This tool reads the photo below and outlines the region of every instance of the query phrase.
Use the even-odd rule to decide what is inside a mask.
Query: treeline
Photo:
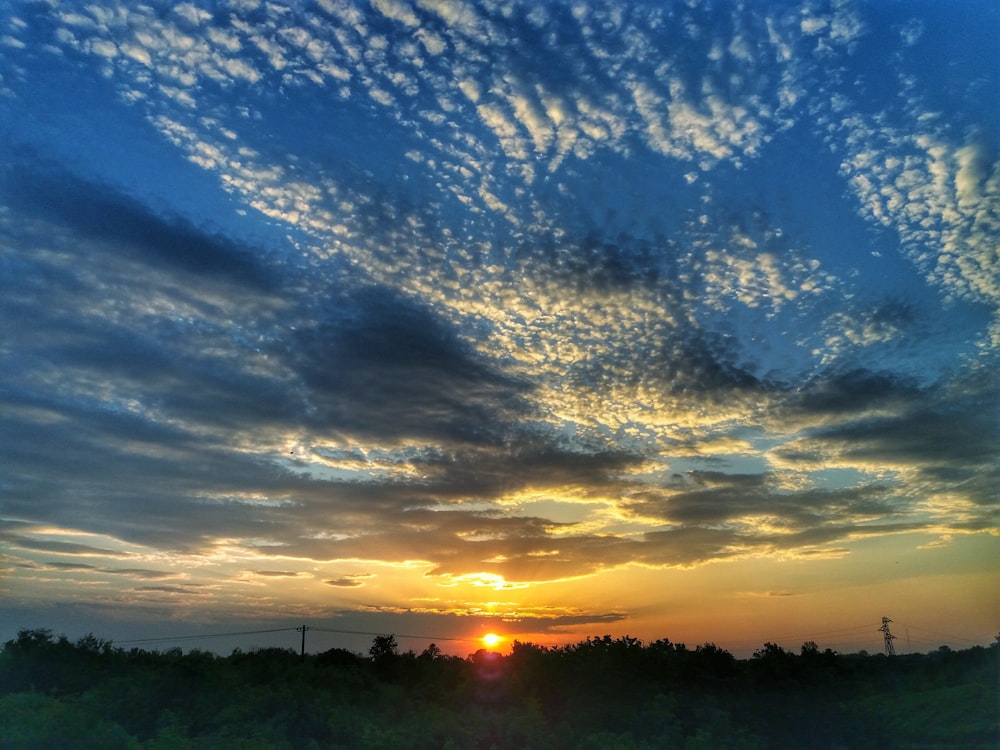
[[[1000,647],[896,656],[842,655],[806,642],[797,654],[769,643],[743,661],[710,643],[691,649],[682,644],[605,636],[554,649],[516,641],[509,656],[481,650],[465,658],[445,656],[433,644],[421,653],[400,652],[393,636],[378,636],[366,656],[339,649],[303,657],[287,649],[237,650],[225,657],[202,651],[123,649],[91,635],[74,642],[45,630],[24,630],[0,652],[0,749],[79,748],[165,750],[169,748],[401,750],[527,749],[540,750],[707,750],[783,748],[997,748]]]

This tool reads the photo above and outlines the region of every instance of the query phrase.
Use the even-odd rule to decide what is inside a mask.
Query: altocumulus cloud
[[[858,540],[909,534],[949,541],[996,528],[998,464],[997,158],[984,133],[997,123],[978,103],[997,88],[982,64],[962,56],[948,92],[920,59],[925,19],[903,19],[891,28],[854,3],[560,4],[324,1],[310,5],[247,2],[128,5],[108,1],[73,10],[49,4],[15,4],[3,31],[0,259],[2,526],[5,571],[102,580],[190,578],[131,589],[148,603],[218,596],[224,583],[317,585],[333,597],[373,591],[403,570],[443,588],[464,583],[508,590],[634,566],[682,568],[740,558],[839,558]],[[602,612],[522,612],[553,629],[628,617],[611,605]],[[175,570],[157,555],[204,563]]]

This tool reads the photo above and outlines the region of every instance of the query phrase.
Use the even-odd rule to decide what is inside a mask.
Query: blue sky
[[[866,648],[883,614],[969,644],[997,632],[998,399],[1000,179],[999,12],[995,3],[469,2],[438,0],[74,4],[0,3],[0,410],[0,589],[11,605],[0,626],[87,628],[121,639],[171,630],[307,621],[374,633],[423,630],[456,639],[491,626],[523,640],[558,642],[598,631],[739,645],[785,633],[839,632],[843,648]]]

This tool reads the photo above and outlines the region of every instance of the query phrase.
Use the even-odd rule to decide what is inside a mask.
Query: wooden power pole
[[[305,651],[305,635],[309,628],[307,625],[304,624],[300,627],[296,628],[296,630],[302,633],[301,644],[300,659],[304,659]]]

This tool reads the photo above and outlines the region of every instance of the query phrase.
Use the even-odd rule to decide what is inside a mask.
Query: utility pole
[[[882,618],[882,625],[878,630],[884,634],[884,647],[886,656],[891,656],[895,655],[895,650],[893,641],[897,637],[891,633],[889,627],[889,623],[894,621],[884,616]]]
[[[300,659],[304,659],[305,651],[305,635],[309,628],[307,625],[304,624],[300,627],[296,628],[296,631],[302,632]]]

